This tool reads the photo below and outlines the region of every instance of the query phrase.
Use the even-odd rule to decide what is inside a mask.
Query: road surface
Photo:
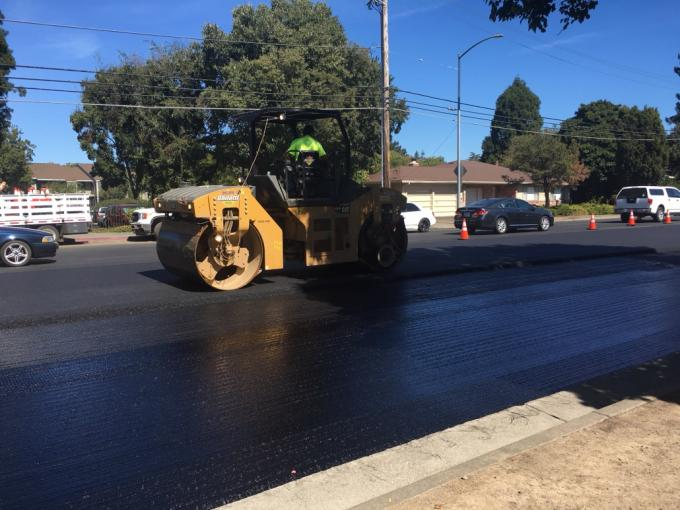
[[[305,273],[296,269],[261,277],[254,285],[235,293],[212,292],[167,275],[157,262],[151,241],[111,246],[65,246],[56,260],[18,269],[0,268],[5,294],[0,319],[0,507],[209,508],[451,426],[680,349],[678,330],[680,225],[640,224],[632,229],[615,222],[588,233],[582,224],[561,224],[547,233],[526,232],[502,236],[476,235],[466,242],[443,230],[410,237],[410,254],[395,274],[385,278],[359,273],[354,266]]]

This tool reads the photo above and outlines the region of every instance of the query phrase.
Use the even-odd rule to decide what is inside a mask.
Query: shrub
[[[578,204],[563,204],[551,208],[555,216],[584,216],[592,214],[600,215],[609,214],[614,214],[614,207],[610,204],[594,202],[586,202]]]

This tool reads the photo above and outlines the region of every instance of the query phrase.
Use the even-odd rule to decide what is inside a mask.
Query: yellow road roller
[[[296,260],[314,266],[362,261],[375,270],[389,270],[403,257],[407,249],[408,238],[401,214],[407,199],[397,191],[376,186],[362,186],[353,181],[349,139],[339,110],[289,109],[259,110],[240,115],[237,119],[250,129],[250,164],[240,186],[216,185],[182,187],[171,190],[154,199],[155,210],[166,214],[157,239],[157,254],[164,267],[175,274],[195,278],[218,290],[234,290],[246,286],[262,271],[282,269],[285,261]],[[309,150],[305,147],[294,149],[290,141],[312,131],[319,143]]]

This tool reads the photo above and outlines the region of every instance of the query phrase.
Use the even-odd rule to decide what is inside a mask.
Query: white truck
[[[50,233],[57,241],[62,240],[65,234],[75,234],[88,233],[91,220],[89,194],[28,194],[24,195],[0,195],[0,226],[11,226],[29,228],[33,228]]]
[[[164,213],[156,212],[154,208],[141,208],[132,212],[131,227],[135,234],[141,236],[152,236],[156,239],[160,230],[162,221],[166,217]]]

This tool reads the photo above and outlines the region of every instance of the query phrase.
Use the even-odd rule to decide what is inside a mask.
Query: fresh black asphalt
[[[152,243],[106,246],[69,246],[61,248],[57,261],[17,270],[0,268],[0,276],[5,292],[0,310],[0,508],[210,508],[291,480],[292,473],[299,477],[564,388],[598,376],[680,350],[678,307],[680,225],[646,224],[631,228],[612,223],[588,233],[581,224],[564,224],[547,233],[527,232],[503,236],[477,235],[464,242],[446,230],[411,236],[409,256],[395,274],[379,278],[350,267],[308,272],[296,269],[261,277],[256,284],[235,293],[210,292],[167,275],[155,259]]]

